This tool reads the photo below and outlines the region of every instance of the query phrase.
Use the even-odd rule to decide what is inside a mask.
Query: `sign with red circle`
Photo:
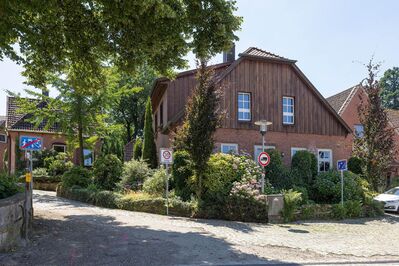
[[[173,153],[172,149],[165,148],[161,148],[160,151],[160,160],[162,164],[172,164],[173,162]]]
[[[270,162],[270,155],[266,152],[261,152],[258,157],[258,162],[261,166],[266,167]]]

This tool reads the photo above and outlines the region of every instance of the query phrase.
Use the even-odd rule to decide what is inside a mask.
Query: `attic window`
[[[294,124],[294,98],[292,97],[283,97],[283,124],[287,125],[291,125]]]

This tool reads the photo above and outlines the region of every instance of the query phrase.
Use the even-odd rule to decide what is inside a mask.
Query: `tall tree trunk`
[[[79,150],[79,165],[83,167],[84,165],[84,149],[83,130],[82,107],[82,100],[81,96],[78,96],[77,100],[78,124],[78,132]]]

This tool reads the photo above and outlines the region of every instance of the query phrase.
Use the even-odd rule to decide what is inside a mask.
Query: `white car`
[[[384,210],[387,211],[394,211],[399,213],[399,187],[395,187],[379,195],[374,198],[376,200],[384,203]]]

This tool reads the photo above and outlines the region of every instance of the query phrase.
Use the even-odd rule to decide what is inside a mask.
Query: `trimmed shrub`
[[[62,181],[63,185],[67,188],[70,188],[76,186],[83,188],[87,187],[91,181],[91,175],[89,171],[89,170],[79,166],[75,166],[69,170],[64,173],[62,177]]]
[[[53,149],[47,150],[49,149],[42,149],[44,150],[36,151],[32,154],[34,155],[33,166],[34,169],[39,168],[44,168],[48,167],[45,162],[47,158],[55,158],[58,153],[54,150]]]
[[[176,151],[174,154],[174,161],[172,167],[172,180],[173,186],[175,190],[176,195],[180,197],[185,201],[189,200],[194,193],[194,189],[190,181],[193,175],[192,161],[191,161],[189,153],[186,151]]]
[[[203,184],[204,190],[201,206],[209,209],[209,213],[214,211],[215,215],[222,213],[225,206],[226,200],[229,195],[234,183],[238,181],[253,179],[256,180],[260,177],[261,169],[252,159],[246,156],[243,156],[228,154],[217,153],[212,155],[208,162],[208,166],[204,176]]]
[[[137,138],[134,144],[133,149],[133,159],[137,160],[141,159],[142,155],[142,140],[141,138]]]
[[[365,217],[376,217],[384,215],[384,203],[378,201],[372,200],[371,201],[364,203],[363,206],[362,215]]]
[[[289,190],[283,190],[283,195],[284,205],[283,209],[281,213],[285,222],[289,222],[294,220],[295,212],[298,208],[299,204],[302,200],[301,193],[291,189]]]
[[[283,189],[287,189],[291,187],[292,185],[292,181],[290,177],[288,169],[287,169],[283,163],[282,159],[281,154],[278,150],[274,149],[270,149],[266,151],[270,156],[270,162],[268,166],[266,168],[266,177],[270,182],[273,187],[279,190]]]
[[[127,190],[136,190],[141,188],[144,181],[146,179],[151,176],[152,172],[147,163],[141,160],[132,160],[124,163],[122,174],[122,178],[119,184],[118,185],[119,188]]]
[[[94,192],[94,200],[95,200],[94,204],[97,206],[99,206],[107,208],[117,208],[117,204],[118,202],[122,197],[122,195],[114,192],[110,191],[103,190],[103,191]]]
[[[332,205],[326,204],[307,204],[305,205],[304,205],[300,208],[299,219],[307,220],[309,219],[313,220],[320,219],[330,219],[332,218],[332,214],[331,208],[332,210]]]
[[[356,174],[361,175],[362,173],[362,160],[360,158],[356,157],[350,157],[348,161],[348,170]]]
[[[355,200],[350,200],[352,201],[348,201],[344,202],[344,206],[346,210],[346,217],[349,218],[357,218],[361,216],[362,214],[362,205],[361,201]]]
[[[15,176],[11,175],[11,176],[4,172],[0,172],[0,199],[3,199],[12,196],[17,193],[18,193],[20,189],[19,188],[17,184],[17,179]]]
[[[267,222],[267,217],[268,211],[267,204],[266,195],[260,194],[260,190],[261,184],[255,179],[249,179],[239,182],[235,182],[226,203],[226,208],[224,212],[224,218],[230,220],[235,220],[247,222]]]
[[[69,159],[66,153],[59,153],[52,157],[48,157],[44,159],[44,164],[45,166],[48,170],[49,174],[53,176],[62,175],[74,166],[72,162]]]
[[[107,154],[107,155],[99,157],[94,163],[93,167],[94,183],[98,185],[101,188],[108,190],[113,190],[116,186],[116,185],[121,179],[123,164],[117,156],[113,154]]]
[[[337,171],[328,171],[330,172],[320,173],[316,178],[312,193],[312,199],[319,203],[336,203],[340,202],[341,198],[341,192],[340,173]],[[361,183],[361,178],[354,174],[350,172],[344,172],[344,200],[363,200],[364,192]]]
[[[143,191],[147,193],[155,195],[162,196],[164,195],[166,190],[166,186],[167,174],[165,168],[161,168],[154,172],[153,176],[148,178],[144,181],[143,187]]]
[[[293,190],[301,193],[301,197],[302,199],[300,203],[302,205],[307,204],[309,200],[309,196],[308,191],[306,188],[307,187],[303,187],[294,185],[292,188]]]
[[[304,150],[305,151],[297,151],[295,154],[292,158],[291,168],[294,172],[296,177],[298,179],[296,184],[299,185],[304,185],[308,187],[312,186],[314,182],[314,179],[317,174],[318,169],[317,168],[317,160],[316,156],[312,153]]]
[[[347,210],[346,210],[345,206],[344,206],[340,204],[334,204],[332,207],[332,217],[336,219],[340,219],[340,220],[345,218],[347,214]]]

